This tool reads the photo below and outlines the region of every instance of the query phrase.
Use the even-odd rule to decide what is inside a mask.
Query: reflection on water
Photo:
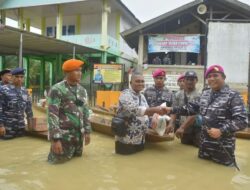
[[[0,190],[53,190],[57,189],[64,190],[126,190],[130,189],[137,190],[199,190],[203,189],[208,190],[250,190],[250,153],[249,151],[250,141],[237,139],[237,160],[241,171],[239,172],[232,168],[219,165],[209,161],[203,160],[197,158],[197,149],[189,146],[182,145],[177,141],[158,144],[146,144],[146,150],[135,155],[126,156],[122,156],[114,154],[114,145],[113,138],[96,133],[92,134],[92,142],[85,150],[84,156],[79,158],[75,158],[71,161],[60,165],[51,165],[46,162],[49,148],[49,142],[39,139],[29,137],[25,137],[9,141],[0,141],[0,149],[1,153],[0,160]]]

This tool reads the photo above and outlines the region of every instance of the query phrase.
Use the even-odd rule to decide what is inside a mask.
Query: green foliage
[[[9,56],[5,56],[5,68],[13,69],[17,67],[18,67],[18,57],[16,56],[11,55]]]

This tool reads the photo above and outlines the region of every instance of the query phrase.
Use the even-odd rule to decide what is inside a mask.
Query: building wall
[[[210,22],[208,32],[208,39],[207,50],[208,58],[207,60],[208,66],[215,64],[219,64],[223,66],[226,74],[226,81],[238,89],[247,88],[248,80],[249,55],[250,49],[250,23],[225,23],[221,22],[216,23]]]
[[[101,32],[101,14],[97,13],[99,14],[97,14],[81,15],[81,28],[80,33],[83,34],[100,34]]]
[[[116,31],[117,33],[116,28],[116,22],[117,12],[111,12],[111,14],[109,14],[108,19],[108,35],[116,39]]]
[[[62,40],[83,45],[94,48],[100,49],[102,33],[102,12],[98,11],[91,13],[85,13],[87,12],[80,13],[81,15],[80,24],[81,22],[80,30],[80,34],[76,36],[77,28],[76,24],[77,22],[77,14],[66,12],[69,10],[64,8],[67,6],[62,4],[62,14],[64,14],[62,20]],[[116,56],[122,57],[131,61],[137,57],[136,52],[132,50],[122,38],[120,35],[117,40],[117,33],[121,32],[134,26],[133,22],[129,20],[128,16],[124,16],[122,10],[112,9],[110,13],[108,13],[108,47],[109,45],[108,53],[112,54]],[[48,12],[48,8],[52,6],[39,6],[40,1],[36,1],[37,5],[33,11],[29,2],[24,6],[28,7],[23,9],[25,19],[30,16],[27,15],[32,15],[31,20],[31,25],[32,27],[32,22],[36,21],[35,25],[39,28],[43,27],[41,25],[42,12],[45,8]],[[46,17],[49,14],[45,14],[45,29],[45,35],[52,37],[56,37],[57,14],[54,11],[51,15]],[[117,31],[117,16],[121,14],[120,27],[120,31]],[[75,34],[69,34],[68,31],[70,25],[75,26]],[[12,13],[12,10],[17,11],[17,9],[13,9],[11,10],[7,10],[7,16],[10,11],[14,17],[16,13]],[[96,6],[100,6],[99,2]],[[70,16],[66,16],[66,14],[70,14]],[[19,20],[16,17],[15,20]],[[63,31],[66,31],[64,35]],[[64,29],[66,25],[66,30]],[[71,5],[74,6],[74,4]]]
[[[120,43],[122,51],[123,51],[129,54],[133,55],[133,57],[137,57],[137,52],[136,54],[135,50],[131,49],[124,39],[120,36]],[[132,23],[128,21],[124,15],[122,15],[121,18],[121,26],[120,31],[122,32],[131,28],[134,27]]]

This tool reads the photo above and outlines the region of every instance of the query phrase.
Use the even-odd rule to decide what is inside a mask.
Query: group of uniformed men
[[[23,85],[25,70],[21,68],[16,68],[12,70],[8,69],[2,70],[0,74],[1,78],[0,91],[0,137],[3,139],[11,139],[15,137],[19,137],[24,135],[25,127],[24,113],[26,113],[27,118],[28,128],[32,128],[32,120],[33,116],[31,99],[26,89],[21,85]]]
[[[244,129],[247,125],[247,113],[239,93],[229,88],[225,83],[226,76],[223,69],[220,65],[213,65],[206,70],[205,77],[210,88],[206,89],[200,94],[195,87],[198,80],[197,74],[193,71],[188,71],[177,79],[180,90],[174,94],[163,85],[166,79],[166,71],[157,68],[152,74],[155,84],[142,92],[144,88],[144,78],[141,73],[133,72],[130,83],[131,88],[123,91],[119,99],[118,113],[122,113],[129,117],[127,132],[125,136],[115,136],[115,149],[117,154],[130,154],[135,153],[144,149],[145,135],[150,123],[150,117],[156,113],[162,115],[167,114],[171,114],[171,119],[166,128],[166,134],[175,131],[176,136],[185,144],[192,144],[199,147],[199,157],[212,160],[218,163],[226,165],[231,165],[235,164],[235,138],[234,133],[239,130]],[[91,129],[89,119],[88,97],[85,89],[80,85],[80,81],[82,72],[81,68],[84,63],[79,60],[72,59],[64,62],[62,68],[66,75],[64,80],[54,85],[51,89],[48,95],[48,117],[49,139],[51,142],[51,147],[48,159],[50,163],[57,163],[69,160],[73,157],[82,155],[83,147],[83,141],[86,145],[90,143],[90,133]],[[33,115],[31,105],[31,100],[26,90],[22,85],[24,76],[24,70],[19,67],[11,71],[7,70],[2,71],[1,75],[2,81],[0,89],[0,136],[7,139],[24,135],[25,126],[24,117],[24,112],[26,112],[28,125],[31,129]],[[12,83],[9,83],[7,78],[11,77],[12,74]],[[166,102],[166,106],[161,105]]]
[[[128,120],[128,127],[127,134],[123,137],[116,136],[116,152],[122,154],[130,154],[142,150],[144,146],[146,131],[143,123],[149,120],[147,111],[150,106],[155,109],[160,108],[162,109],[155,113],[171,114],[171,119],[166,129],[166,134],[175,131],[176,136],[181,139],[182,144],[191,144],[199,147],[199,157],[205,159],[211,160],[217,163],[229,166],[237,166],[235,159],[235,132],[243,129],[247,127],[247,113],[241,97],[239,93],[229,88],[225,81],[226,76],[223,68],[219,65],[212,65],[206,70],[205,77],[210,88],[204,89],[200,95],[195,86],[198,80],[197,74],[193,71],[188,71],[177,79],[181,90],[174,94],[167,89],[164,84],[166,77],[166,72],[161,69],[157,69],[153,72],[153,76],[155,84],[142,92],[144,85],[144,78],[141,73],[133,73],[131,79],[131,89],[123,91],[119,99],[119,104],[118,111],[121,116],[123,113],[130,114],[133,120]],[[167,107],[161,107],[162,103],[166,103]],[[119,151],[119,147],[123,147],[123,151]],[[146,103],[142,100],[146,99]],[[140,133],[140,138],[137,137]]]

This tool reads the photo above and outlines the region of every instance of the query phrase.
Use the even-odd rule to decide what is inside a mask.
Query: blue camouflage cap
[[[25,74],[25,70],[22,68],[16,68],[12,70],[11,73],[13,75],[24,75]]]

